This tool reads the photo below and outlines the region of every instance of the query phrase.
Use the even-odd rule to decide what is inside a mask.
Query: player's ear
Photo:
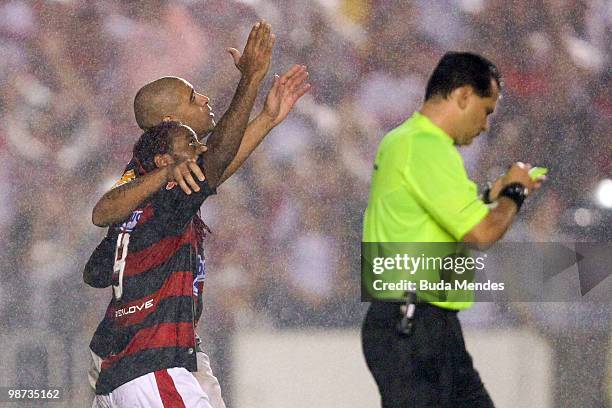
[[[173,161],[172,156],[166,153],[167,154],[158,154],[154,156],[154,161],[156,165],[157,168],[165,167],[173,163]]]

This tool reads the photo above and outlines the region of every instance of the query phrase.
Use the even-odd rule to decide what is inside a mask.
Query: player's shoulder
[[[126,184],[130,182],[136,178],[136,175],[135,170],[131,169],[124,172],[120,178],[115,182],[111,188],[112,189],[114,189]]]
[[[114,184],[110,189],[114,189],[130,182],[140,176],[138,161],[133,157],[128,163],[125,167],[123,172],[121,176]]]

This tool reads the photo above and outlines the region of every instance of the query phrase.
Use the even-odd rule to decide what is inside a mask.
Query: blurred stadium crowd
[[[278,38],[270,73],[281,73],[294,63],[307,64],[313,89],[283,124],[273,131],[247,164],[203,206],[204,219],[214,231],[207,241],[206,308],[200,330],[213,347],[222,379],[227,380],[227,345],[233,331],[245,327],[357,327],[364,309],[359,300],[359,248],[362,212],[366,204],[372,160],[380,137],[411,114],[421,103],[428,74],[445,50],[478,51],[499,65],[506,85],[490,131],[463,152],[471,177],[481,184],[498,176],[512,161],[521,160],[551,168],[551,177],[545,189],[529,203],[509,239],[540,241],[605,241],[610,239],[610,193],[595,191],[611,173],[612,80],[610,58],[612,7],[606,0],[449,0],[437,1],[341,0],[295,1],[265,0],[45,1],[12,0],[0,2],[0,143],[1,171],[0,222],[2,269],[0,277],[0,329],[32,328],[61,334],[69,348],[76,337],[91,335],[111,293],[83,287],[81,267],[105,231],[91,225],[91,208],[120,175],[139,134],[131,105],[137,88],[162,75],[183,76],[209,97],[218,117],[228,105],[239,76],[224,48],[243,46],[251,24],[262,17],[271,22]],[[512,311],[485,305],[466,317],[474,325],[521,323]],[[589,323],[575,329],[578,336],[590,335],[601,325],[598,353],[607,350],[608,315],[588,312]],[[568,327],[535,317],[536,325]]]

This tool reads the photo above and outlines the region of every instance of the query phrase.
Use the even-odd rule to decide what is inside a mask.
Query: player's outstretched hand
[[[250,33],[242,55],[236,48],[229,48],[226,49],[231,55],[236,66],[244,77],[252,80],[261,81],[265,76],[268,71],[270,64],[272,50],[275,40],[275,36],[271,32],[271,25],[263,20],[255,24]]]
[[[276,126],[285,119],[299,98],[309,91],[312,86],[306,82],[309,74],[305,66],[299,65],[295,65],[280,77],[276,74],[274,83],[267,96],[262,114],[266,115],[271,120],[272,126]]]
[[[196,162],[196,157],[170,165],[168,172],[168,181],[177,183],[186,194],[190,195],[192,191],[199,192],[200,188],[194,177],[195,177],[200,181],[205,181],[205,175],[203,171]],[[198,155],[206,151],[207,149],[205,145],[198,148],[200,152]]]

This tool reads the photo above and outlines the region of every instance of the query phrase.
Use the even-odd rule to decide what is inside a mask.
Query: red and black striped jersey
[[[125,222],[112,226],[105,240],[109,243],[116,242],[113,251],[97,249],[101,263],[110,266],[107,257],[111,255],[113,296],[103,320],[98,327],[90,344],[90,349],[103,358],[100,374],[96,386],[96,394],[107,394],[126,382],[148,373],[172,367],[184,367],[192,372],[197,370],[195,350],[195,327],[201,313],[204,260],[202,244],[204,226],[197,214],[203,201],[216,192],[205,182],[199,182],[200,191],[187,195],[178,187],[172,188],[166,187],[154,195],[131,215]]]

